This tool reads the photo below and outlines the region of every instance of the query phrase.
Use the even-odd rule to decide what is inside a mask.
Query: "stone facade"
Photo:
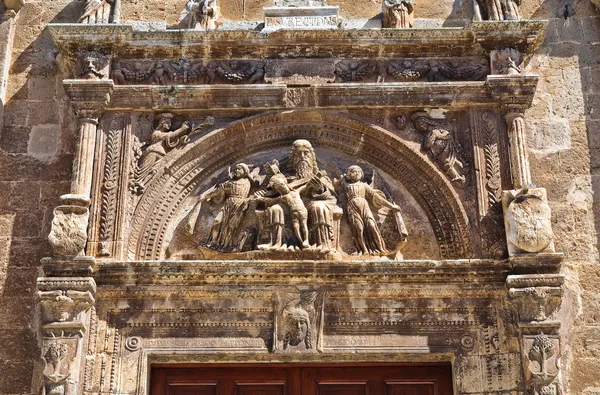
[[[176,0],[49,2],[3,0],[0,6],[0,271],[0,394],[147,393],[147,373],[151,363],[256,362],[452,362],[456,394],[600,394],[598,346],[600,303],[597,240],[600,212],[593,194],[599,185],[597,156],[600,15],[590,0],[418,1],[239,2]],[[306,175],[295,159],[303,155],[310,159]]]

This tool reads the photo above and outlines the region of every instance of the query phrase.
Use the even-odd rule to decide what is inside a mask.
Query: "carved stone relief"
[[[505,20],[520,20],[519,6],[522,0],[473,0],[474,10],[474,17],[476,21],[488,20],[492,21]]]
[[[54,256],[79,256],[84,255],[84,251],[86,246],[88,221],[89,214],[88,209],[90,202],[88,197],[77,195],[63,195],[60,199],[62,204],[55,208],[50,232],[48,239],[52,248]]]
[[[553,241],[554,235],[552,229],[550,208],[547,203],[546,192],[544,188],[523,188],[523,189],[512,191],[505,191],[503,198],[503,207],[507,240],[510,255],[521,253],[554,252],[554,245]]]
[[[516,48],[505,48],[503,49],[495,50],[491,51],[491,55],[492,74],[516,75],[521,74],[522,70],[523,56]]]
[[[323,310],[324,302],[324,291],[320,290],[292,291],[288,291],[278,290],[275,295],[275,313],[274,334],[273,352],[280,353],[317,352],[322,351]]]
[[[411,117],[416,130],[423,134],[422,150],[428,153],[431,157],[444,171],[452,182],[457,182],[464,183],[466,179],[464,175],[464,161],[460,158],[458,146],[452,135],[450,130],[439,122],[430,117],[427,112],[414,112]]]
[[[84,9],[78,21],[79,23],[92,24],[119,23],[120,5],[120,0],[85,0]]]
[[[384,0],[382,5],[383,13],[383,28],[409,28],[413,27],[414,19],[414,6],[411,0]]]
[[[188,59],[170,60],[150,60],[146,59],[128,60],[118,60],[113,62],[111,75],[115,83],[120,85],[141,84],[167,85],[172,84],[256,84],[268,82],[282,82],[290,79],[297,83],[307,83],[314,80],[324,82],[379,82],[448,81],[482,81],[491,72],[488,59],[481,57],[467,57],[446,59],[424,58],[388,59],[370,60],[366,59],[336,60],[316,60],[314,65],[309,65],[305,62],[289,60],[216,60],[208,61]],[[335,70],[331,69],[330,64],[335,64]],[[311,67],[311,71],[305,71],[307,67]]]
[[[87,80],[98,80],[108,78],[108,70],[110,62],[109,57],[97,51],[81,51],[77,57],[75,74],[79,78]]]
[[[218,14],[218,9],[216,0],[188,0],[185,6],[185,13],[186,15],[183,21],[185,25],[188,29],[203,29],[207,30],[216,28],[216,21]]]
[[[259,167],[252,169],[245,163],[237,163],[230,172],[229,180],[201,192],[193,208],[187,216],[185,232],[192,237],[206,234],[199,251],[206,255],[211,251],[230,252],[240,252],[260,250],[276,255],[287,256],[292,252],[306,252],[315,257],[325,254],[339,259],[346,248],[346,240],[353,240],[355,254],[367,256],[401,258],[400,251],[406,243],[408,235],[401,212],[400,206],[391,202],[382,191],[365,182],[363,169],[355,164],[346,169],[328,168],[340,176],[331,180],[324,168],[320,167],[313,146],[308,140],[300,139],[294,141],[287,158],[282,158],[283,167],[276,158],[266,162],[263,167],[264,175]],[[207,208],[202,206],[213,204],[219,207],[208,232],[204,227]],[[340,208],[338,198],[343,201]],[[383,229],[386,236],[384,242]]]

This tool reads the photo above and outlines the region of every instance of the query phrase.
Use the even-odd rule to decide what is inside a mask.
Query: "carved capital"
[[[497,75],[495,74],[487,76],[486,85],[489,90],[491,95],[499,102],[504,109],[509,111],[516,110],[524,111],[531,106],[533,98],[537,85],[539,79],[539,75],[515,75]]]
[[[45,335],[55,337],[82,337],[85,330],[84,320],[81,314],[88,310],[95,302],[94,295],[96,290],[96,286],[93,278],[85,277],[75,278],[51,277],[39,277],[37,283],[39,300],[42,311],[42,328]]]
[[[546,191],[544,188],[522,188],[524,189],[503,192],[502,204],[504,215],[504,219],[509,256],[525,253],[554,253],[554,236],[551,224],[551,213],[550,208],[547,202]]]
[[[507,277],[507,285],[509,288],[509,296],[514,303],[519,317],[519,326],[528,328],[530,331],[538,328],[542,330],[551,331],[560,326],[560,321],[557,316],[560,309],[562,299],[563,291],[564,276],[557,274],[534,274],[530,275],[512,275]]]
[[[97,121],[98,118],[110,101],[114,85],[112,80],[63,80],[63,86],[77,115],[85,122],[93,120]]]

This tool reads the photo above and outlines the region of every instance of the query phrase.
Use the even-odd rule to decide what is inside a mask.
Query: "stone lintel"
[[[73,57],[80,49],[92,47],[106,50],[119,59],[154,58],[236,59],[303,58],[308,52],[312,58],[330,57],[339,58],[377,58],[443,56],[482,56],[499,47],[516,47],[525,54],[533,53],[543,38],[548,21],[508,21],[476,23],[468,27],[419,29],[282,29],[267,33],[249,30],[196,31],[190,30],[135,31],[132,25],[110,24],[49,24],[48,28],[58,48],[68,57]]]
[[[315,108],[389,107],[396,108],[400,106],[415,107],[433,107],[450,106],[454,108],[479,106],[486,107],[502,105],[505,96],[518,97],[523,106],[528,107],[531,103],[538,79],[537,75],[524,75],[501,79],[488,77],[488,81],[466,82],[447,82],[365,83],[324,84],[301,88],[308,100],[296,107]],[[144,108],[149,109],[220,109],[241,108],[268,109],[289,108],[286,98],[287,86],[278,84],[257,84],[253,85],[189,85],[157,86],[151,85],[115,86],[109,108],[115,110]]]
[[[485,283],[503,284],[510,271],[509,262],[502,260],[461,260],[425,261],[322,261],[315,265],[313,261],[243,261],[154,261],[98,263],[98,269],[94,276],[99,286],[107,285],[140,284],[152,285],[181,284],[191,285],[216,284],[303,284],[310,283],[314,285],[323,284],[408,283],[462,284]],[[282,278],[281,273],[287,273]]]

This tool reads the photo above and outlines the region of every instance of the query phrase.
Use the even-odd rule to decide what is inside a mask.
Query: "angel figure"
[[[430,118],[428,114],[424,111],[420,111],[415,113],[411,116],[416,130],[422,133],[423,137],[422,149],[430,154],[444,170],[452,182],[465,182],[465,176],[461,174],[464,165],[459,158],[456,144],[452,137],[449,130],[445,129],[439,124]]]
[[[300,292],[276,292],[276,315],[275,336],[276,342],[275,347],[275,351],[292,352],[313,352],[317,351],[318,345],[318,326],[322,325],[320,312],[322,308],[323,298],[322,293],[315,291],[304,291]]]
[[[180,128],[172,131],[170,129],[174,115],[170,113],[162,113],[157,116],[158,121],[158,125],[152,134],[150,144],[141,156],[140,163],[135,171],[133,185],[135,191],[139,192],[143,192],[146,184],[153,176],[156,172],[156,166],[163,157],[167,154],[167,150],[174,148],[181,143],[185,143],[189,141],[187,135],[191,129],[188,122],[184,122]]]
[[[202,202],[206,201],[223,202],[223,206],[215,218],[206,246],[217,250],[226,251],[232,250],[237,246],[235,237],[248,207],[248,198],[252,184],[249,178],[249,166],[243,163],[236,164],[232,174],[230,174],[230,180],[221,184],[215,189],[205,194],[201,198]]]
[[[397,205],[388,201],[382,192],[372,187],[363,181],[364,175],[363,169],[358,166],[354,165],[348,168],[343,178],[341,183],[347,196],[347,217],[353,236],[356,248],[359,254],[381,255],[386,255],[388,252],[376,220],[371,210],[370,203],[376,208],[386,207],[399,214],[401,208]],[[407,234],[405,230],[401,232],[401,238],[406,239]]]

